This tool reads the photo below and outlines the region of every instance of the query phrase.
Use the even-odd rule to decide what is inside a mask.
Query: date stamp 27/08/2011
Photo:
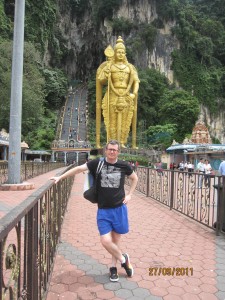
[[[187,268],[181,267],[149,267],[149,276],[185,276],[193,276],[193,269],[191,266],[190,268],[186,267]]]

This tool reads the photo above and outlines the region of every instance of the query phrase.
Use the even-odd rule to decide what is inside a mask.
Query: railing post
[[[223,231],[225,230],[225,176],[222,176],[221,179],[221,183],[222,185],[220,189],[220,201],[221,213],[220,218],[221,216],[220,223],[220,230]]]
[[[147,184],[146,193],[146,197],[150,196],[149,195],[149,190],[150,182],[149,184],[150,176],[150,169],[151,168],[147,167]]]
[[[57,223],[58,227],[58,237],[56,238],[59,238],[61,233],[61,227],[60,222],[61,224],[62,207],[62,193],[63,187],[61,186],[65,183],[63,182],[59,182],[57,186],[58,190],[58,210],[57,221],[58,225]]]
[[[170,172],[171,176],[171,183],[170,198],[170,210],[174,209],[173,208],[174,196],[174,176],[175,172],[171,170]]]
[[[18,277],[18,285],[17,294],[18,300],[20,296],[21,286],[22,281],[21,280],[21,269],[22,265],[21,260],[22,255],[21,254],[21,221],[19,221],[18,224],[17,231],[18,229],[17,233],[19,238],[18,239],[18,255],[17,253],[18,261],[18,270],[19,268]]]
[[[0,299],[2,299],[2,289],[3,277],[3,273],[2,275],[3,271],[3,244],[1,240],[0,242]]]
[[[33,300],[32,286],[33,282],[33,271],[32,273],[33,265],[33,243],[32,239],[33,233],[33,210],[32,208],[28,214],[28,231],[27,250],[27,294],[30,300]]]
[[[34,278],[33,276],[34,280],[33,282],[34,298],[36,300],[38,300],[38,291],[40,283],[39,280],[38,276],[40,264],[39,266],[39,258],[38,249],[39,245],[38,240],[38,235],[39,231],[38,228],[39,226],[38,221],[39,223],[38,216],[38,201],[34,207],[34,238],[33,236],[34,242]]]
[[[218,177],[218,185],[214,185],[214,188],[217,189],[217,217],[215,225],[216,223],[216,234],[218,237],[219,233],[220,220],[221,210],[221,196],[220,198],[221,194],[220,190],[221,184],[221,177]]]
[[[27,171],[27,165],[24,161],[24,171],[25,175],[23,176],[25,176],[24,180],[27,180],[28,176]]]
[[[37,300],[38,298],[38,268],[37,264],[38,258],[38,236],[37,238],[38,230],[38,216],[37,203],[30,211],[28,214],[28,241],[27,245],[28,249],[27,254],[27,285],[28,299],[31,300]]]
[[[33,177],[34,173],[34,162],[32,162],[32,169],[31,173],[32,175],[32,179],[34,176]]]

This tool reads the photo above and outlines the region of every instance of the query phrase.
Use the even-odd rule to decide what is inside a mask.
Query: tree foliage
[[[162,146],[164,149],[170,146],[173,140],[174,138],[175,140],[177,129],[177,125],[175,124],[164,124],[166,125],[161,125],[149,126],[149,127],[146,132],[148,141],[148,143],[156,145],[162,145]]]
[[[50,44],[53,39],[54,41],[54,30],[56,22],[57,2],[54,0],[46,0],[38,1],[26,0],[26,6],[25,35],[25,39],[29,40],[39,46],[39,50],[43,52],[47,39]]]
[[[45,110],[44,114],[40,117],[40,121],[39,126],[38,126],[31,131],[26,135],[26,140],[30,146],[31,145],[32,145],[32,149],[37,150],[49,150],[51,147],[51,142],[54,140],[55,136],[55,132],[54,128],[56,127],[56,114],[55,114],[51,111],[49,109],[45,109]]]
[[[209,68],[199,62],[198,58],[192,53],[187,55],[186,51],[181,51],[177,50],[179,51],[174,51],[173,56],[174,61],[172,66],[174,70],[176,78],[179,78],[179,81],[184,89],[194,94],[199,100],[199,102],[207,106],[210,110],[214,112],[218,110],[218,101],[224,97],[224,81],[225,71],[222,66],[216,67],[217,66],[212,66]]]
[[[45,79],[45,91],[47,103],[46,106],[50,108],[59,109],[61,106],[64,100],[65,95],[66,95],[68,83],[67,79],[63,71],[59,69],[55,68],[56,69],[43,68],[42,71],[43,74]]]
[[[154,69],[139,70],[140,85],[138,97],[138,119],[142,119],[146,120],[146,126],[155,125],[158,123],[158,116],[159,104],[160,100],[164,94],[165,90],[169,88],[168,82],[165,76],[158,71]]]
[[[22,133],[25,135],[36,127],[43,112],[44,98],[44,93],[43,89],[44,85],[44,79],[41,75],[38,65],[40,58],[38,54],[33,45],[29,43],[25,43],[24,60],[23,92],[22,99],[23,97],[22,108]],[[7,131],[9,127],[10,103],[10,98],[11,70],[12,44],[13,43],[5,41],[0,43],[0,54],[1,58],[0,63],[0,105],[1,109],[0,120],[0,128],[5,128]]]
[[[134,27],[134,25],[130,20],[123,18],[125,17],[122,17],[118,18],[114,18],[112,22],[112,26],[113,32],[115,35],[120,35],[124,34],[125,35],[129,35],[131,31]]]
[[[4,4],[2,0],[0,3],[0,35],[1,39],[3,38],[7,38],[10,34],[12,28],[12,24],[11,20],[9,19],[5,13]]]
[[[189,93],[183,90],[168,90],[164,94],[161,100],[159,112],[159,123],[164,125],[171,124],[175,124],[177,127],[177,131],[173,139],[181,143],[185,137],[186,133],[191,133],[194,125],[198,117],[199,113],[199,104],[198,100]]]
[[[224,105],[224,76],[225,52],[224,48],[225,38],[224,15],[222,15],[218,8],[224,12],[224,2],[219,0],[217,1],[194,1],[190,0],[183,1],[178,5],[177,1],[170,0],[168,6],[174,8],[175,13],[176,25],[173,29],[173,33],[177,36],[181,44],[180,50],[173,51],[173,68],[175,77],[178,81],[181,87],[191,92],[198,98],[200,102],[209,108],[212,113],[218,111],[218,106]],[[161,17],[165,17],[165,12],[160,11]],[[161,5],[165,5],[165,1],[159,1]]]
[[[151,24],[144,24],[140,25],[140,35],[142,39],[143,39],[148,50],[151,51],[154,47],[155,38],[157,33],[157,29]]]

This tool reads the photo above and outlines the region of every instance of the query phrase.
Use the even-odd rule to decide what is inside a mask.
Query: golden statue
[[[137,72],[134,66],[127,61],[124,42],[121,37],[119,37],[113,50],[112,46],[107,47],[104,52],[107,58],[107,60],[100,65],[96,74],[96,147],[101,149],[100,142],[101,110],[101,108],[107,133],[107,142],[112,139],[117,139],[123,148],[126,145],[131,125],[132,123],[132,148],[136,148],[136,135],[137,113],[137,95],[139,87],[139,80]],[[104,85],[107,86],[106,92],[102,100],[102,90]]]

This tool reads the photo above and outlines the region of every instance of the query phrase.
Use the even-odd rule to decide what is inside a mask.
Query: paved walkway
[[[118,265],[120,280],[114,283],[109,281],[108,270],[111,260],[110,256],[100,244],[95,218],[96,212],[96,205],[91,204],[82,197],[84,175],[80,174],[76,176],[63,226],[61,240],[59,245],[49,289],[47,300],[55,300],[59,299],[70,300],[74,299],[83,300],[89,299],[104,300],[110,299],[115,300],[123,299],[136,300],[141,299],[154,300],[158,299],[169,300],[196,300],[200,299],[204,300],[225,299],[225,236],[216,237],[214,232],[152,200],[137,192],[134,195],[129,205],[130,233],[123,237],[121,243],[121,250],[129,253],[135,272],[133,278],[127,278],[123,269]],[[1,192],[5,198],[0,197],[0,216],[6,212],[12,205],[18,202],[18,198],[24,199],[33,191],[9,192]],[[45,183],[48,178],[59,171],[53,171],[37,177],[32,180],[37,186]]]
[[[123,269],[117,264],[120,277],[119,282],[113,283],[109,281],[108,270],[111,260],[110,256],[100,244],[96,224],[96,205],[91,204],[82,197],[84,174],[76,176],[62,230],[62,241],[59,245],[47,300],[64,299],[68,300],[77,299],[81,300],[90,299],[109,299],[114,300],[118,299],[141,300],[145,299],[152,300],[160,299],[169,300],[194,300],[201,299],[206,300],[225,299],[225,237],[216,237],[214,232],[191,220],[136,192],[129,204],[130,233],[122,238],[121,249],[129,253],[135,272],[133,278],[127,278]],[[166,270],[172,275],[165,275]]]

